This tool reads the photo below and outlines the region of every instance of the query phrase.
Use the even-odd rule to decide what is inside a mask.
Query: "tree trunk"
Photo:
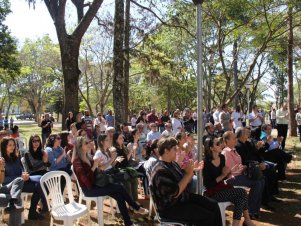
[[[238,59],[238,47],[237,38],[234,42],[233,47],[233,72],[234,86],[234,90],[238,90],[238,67],[237,63]],[[234,99],[234,107],[238,106],[239,101],[239,97],[237,94]]]
[[[61,53],[62,64],[64,77],[64,96],[62,118],[62,130],[66,130],[66,126],[63,120],[66,118],[69,111],[73,112],[76,115],[79,110],[79,103],[78,96],[79,84],[78,84],[80,72],[78,65],[79,49],[79,43],[77,43],[68,36],[66,42],[60,43]]]
[[[128,106],[129,100],[129,83],[130,63],[130,30],[131,32],[130,23],[130,0],[126,0],[125,14],[125,18],[124,37],[124,49],[125,47],[124,56],[124,84],[123,88],[124,96],[124,117],[127,121],[128,118],[129,112]]]
[[[113,87],[113,103],[115,115],[115,126],[117,129],[121,123],[125,122],[125,113],[124,102],[125,104],[123,89],[124,84],[123,57],[124,29],[124,0],[115,0],[115,7],[114,30],[114,36],[113,59],[113,66],[114,70]]]
[[[293,9],[291,5],[289,5],[288,8],[288,51],[287,55],[288,61],[287,71],[288,75],[288,103],[289,117],[290,125],[289,134],[292,136],[297,136],[296,125],[294,109],[294,103],[293,82],[293,43],[294,45],[293,38],[293,19],[292,12],[293,14]]]

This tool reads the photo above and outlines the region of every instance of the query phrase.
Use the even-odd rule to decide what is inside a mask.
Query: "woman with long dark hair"
[[[86,137],[78,137],[76,141],[76,149],[75,147],[76,156],[73,162],[74,171],[79,181],[81,187],[85,196],[90,197],[106,196],[107,195],[113,198],[117,201],[118,206],[124,221],[125,226],[129,226],[133,225],[130,219],[126,205],[126,201],[134,210],[134,212],[141,214],[146,214],[149,212],[143,208],[130,198],[130,197],[122,185],[117,184],[113,183],[109,183],[102,187],[96,185],[96,175],[97,171],[103,160],[101,158],[97,158],[93,160],[89,157],[88,153],[89,149],[89,144],[90,140]]]
[[[26,152],[24,156],[27,169],[28,173],[31,175],[43,175],[48,172],[48,167],[50,166],[50,162],[48,160],[48,156],[47,152],[43,151],[40,137],[36,134],[30,136],[29,143],[29,148],[28,152]]]
[[[134,169],[130,163],[132,160],[133,156],[133,152],[128,150],[125,146],[124,143],[124,139],[122,134],[117,132],[118,133],[114,133],[113,138],[113,147],[112,152],[116,152],[118,157],[119,156],[124,158],[121,162],[117,162],[115,166],[118,168],[122,168],[124,169],[133,171],[134,172],[132,173],[137,175],[132,175],[133,177],[129,180],[127,180],[125,184],[127,192],[128,192],[133,200],[137,201],[138,199],[138,179],[134,176],[138,176],[138,172]]]
[[[41,175],[31,176],[26,172],[25,173],[20,160],[17,155],[16,144],[14,139],[9,137],[3,137],[1,144],[1,154],[5,161],[5,168],[6,166],[5,174],[5,178],[3,184],[5,185],[11,182],[18,177],[22,177],[24,181],[22,192],[34,193],[32,195],[30,207],[28,217],[28,219],[33,220],[40,220],[44,218],[41,214],[36,211],[38,202],[41,200],[43,204],[43,211],[48,211],[48,206],[40,185],[40,181]]]
[[[205,163],[203,173],[204,181],[204,185],[206,189],[205,195],[209,196],[209,197],[214,199],[218,202],[226,202],[231,201],[234,205],[233,226],[239,226],[242,214],[243,214],[244,218],[244,224],[249,225],[254,225],[250,218],[248,210],[248,197],[245,189],[241,188],[235,188],[231,185],[226,184],[227,175],[228,177],[231,173],[231,170],[225,164],[225,157],[220,153],[222,152],[221,145],[218,140],[218,138],[214,138],[210,137],[205,140]]]

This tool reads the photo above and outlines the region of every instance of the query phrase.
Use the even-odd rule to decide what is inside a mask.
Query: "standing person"
[[[82,112],[78,112],[76,116],[76,123],[75,121],[77,130],[79,130],[83,128],[85,123],[84,122],[82,119],[83,115],[82,116]]]
[[[14,120],[11,116],[10,121],[10,128],[12,129],[14,125]]]
[[[231,117],[232,122],[233,120],[233,126],[234,132],[236,128],[241,127],[242,127],[242,125],[243,115],[241,111],[240,106],[236,106],[236,110],[232,112]]]
[[[97,114],[97,118],[95,118],[94,122],[94,126],[98,125],[99,127],[100,132],[103,134],[105,133],[106,129],[106,125],[107,123],[101,112],[98,112]]]
[[[140,128],[142,123],[143,127],[143,133],[145,134],[145,138],[148,132],[148,126],[147,124],[148,122],[146,118],[146,114],[145,111],[141,110],[139,113],[139,115],[137,119],[136,124],[137,130],[139,126]]]
[[[231,129],[230,121],[231,119],[229,111],[227,104],[223,104],[221,110],[222,108],[222,110],[219,115],[219,121],[221,124],[224,132],[232,130]]]
[[[156,114],[156,110],[155,109],[151,109],[151,111],[146,117],[148,123],[155,123],[157,124],[159,119],[158,118]]]
[[[86,130],[87,134],[90,139],[92,138],[93,130],[93,120],[90,114],[90,111],[89,110],[85,110],[84,113],[84,117],[83,115],[82,119],[84,122],[86,126]]]
[[[169,113],[166,109],[160,118],[160,121],[159,130],[161,134],[164,130],[165,124],[170,122],[170,120]]]
[[[68,112],[68,115],[65,121],[66,127],[69,132],[70,130],[70,125],[75,122],[74,115],[73,117],[73,112]]]
[[[137,120],[136,114],[133,114],[130,121],[131,122],[131,126],[133,129],[136,128]]]
[[[5,116],[4,121],[4,126],[5,128],[9,128],[9,123],[8,116]]]
[[[47,112],[44,117],[46,117],[42,120],[41,124],[42,130],[42,144],[44,148],[46,141],[47,137],[48,138],[52,131],[53,124],[51,120],[49,119],[49,115]]]
[[[191,112],[189,108],[185,108],[183,112],[183,123],[185,131],[191,133],[193,132],[194,120],[192,119]]]
[[[301,107],[298,107],[298,111],[296,115],[295,119],[297,123],[299,135],[299,140],[301,144]]]
[[[115,127],[115,120],[113,115],[112,110],[108,110],[108,113],[105,117],[106,122],[107,120],[107,127]]]
[[[1,114],[0,112],[0,130],[3,130],[4,128],[4,119],[2,115]]]
[[[221,112],[221,108],[222,107],[218,106],[213,114],[214,124],[220,122],[219,117],[219,116]]]
[[[285,143],[287,136],[288,129],[289,117],[289,113],[287,107],[287,103],[284,102],[281,108],[276,111],[276,121],[277,125],[278,137],[283,137],[283,140],[281,144],[282,148],[283,151],[285,147]]]
[[[176,160],[177,140],[171,137],[167,138],[161,138],[158,142],[158,150],[160,157],[160,159],[152,169],[151,175],[150,186],[154,203],[156,204],[158,213],[162,217],[176,221],[183,221],[191,225],[199,226],[203,225],[218,226],[222,226],[221,214],[217,202],[200,195],[194,194],[189,192],[188,185],[191,181],[195,171],[201,170],[201,166],[197,161],[194,165],[193,161],[189,161],[185,169],[183,171],[175,161]]]
[[[275,108],[273,108],[270,115],[271,115],[271,121],[272,129],[275,129],[276,127],[276,112]]]
[[[249,118],[250,126],[253,128],[251,129],[260,128],[264,120],[264,118],[260,112],[259,113],[257,105],[255,105],[252,107],[252,111],[249,115]]]
[[[179,132],[183,132],[184,130],[182,122],[180,118],[180,110],[178,109],[173,113],[173,117],[171,121],[172,123],[173,133],[176,134]]]

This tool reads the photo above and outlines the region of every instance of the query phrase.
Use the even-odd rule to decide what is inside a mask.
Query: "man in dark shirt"
[[[214,133],[215,131],[214,125],[213,124],[209,122],[210,123],[206,123],[205,128],[205,129],[207,133],[207,135],[206,133],[203,137],[203,144],[204,144],[206,139],[209,138],[217,138],[218,136]]]
[[[42,131],[42,144],[44,148],[46,141],[47,137],[48,138],[52,131],[53,124],[51,120],[49,118],[49,114],[45,114],[45,118],[43,119],[41,123]]]
[[[151,113],[148,114],[146,118],[147,118],[147,122],[150,123],[156,123],[157,125],[158,121],[159,121],[157,116],[156,115],[156,111],[157,110],[153,109],[152,108]]]
[[[252,142],[248,141],[250,135],[250,131],[246,128],[236,128],[237,145],[234,147],[241,157],[243,165],[247,165],[249,161],[255,161],[259,162],[259,167],[262,171],[265,181],[265,185],[263,194],[262,199],[262,203],[266,209],[274,211],[276,209],[269,205],[269,201],[280,201],[274,197],[278,192],[278,186],[277,177],[275,169],[269,168],[269,165],[265,164],[264,160],[259,153],[257,149],[261,148],[264,144],[264,142],[258,142],[255,144]]]

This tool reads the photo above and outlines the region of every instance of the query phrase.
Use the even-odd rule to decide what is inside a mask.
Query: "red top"
[[[74,172],[76,175],[80,185],[82,188],[91,189],[92,187],[95,183],[95,175],[93,171],[91,169],[93,165],[93,160],[89,161],[91,162],[91,166],[81,160],[77,157],[76,157],[73,162],[73,168]]]

